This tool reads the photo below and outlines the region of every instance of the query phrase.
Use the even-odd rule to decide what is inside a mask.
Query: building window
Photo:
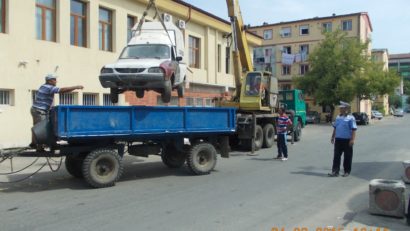
[[[98,94],[96,93],[84,93],[83,96],[83,105],[98,105]]]
[[[13,105],[12,99],[13,91],[11,90],[0,89],[0,105],[9,105],[9,106]]]
[[[59,94],[59,104],[62,105],[73,105],[77,104],[77,93],[62,93],[64,94]]]
[[[342,30],[345,31],[351,31],[352,29],[352,20],[345,20],[347,21],[342,21]]]
[[[214,107],[215,105],[212,99],[208,98],[206,98],[205,101],[205,107]]]
[[[186,106],[199,107],[203,107],[204,105],[204,99],[202,98],[187,98],[186,101]],[[211,101],[210,103],[212,103]]]
[[[283,49],[283,53],[290,54],[291,54],[292,50],[291,52],[291,46],[284,46]]]
[[[291,66],[287,65],[283,65],[282,68],[282,75],[290,75],[291,73]]]
[[[70,21],[71,26],[70,28],[71,32],[70,39],[71,45],[83,47],[86,47],[87,41],[87,6],[84,2],[76,0],[71,0],[71,13],[70,17],[71,23]]]
[[[281,84],[280,89],[283,90],[291,90],[291,84]]]
[[[272,34],[273,34],[272,30],[264,30],[263,35],[264,40],[271,40],[272,38]]]
[[[99,11],[99,49],[105,51],[112,51],[112,11],[109,10],[104,8],[100,8]]]
[[[281,29],[280,33],[281,37],[291,37],[291,27],[285,27]]]
[[[200,52],[200,39],[192,36],[189,36],[189,67],[198,68],[200,68],[199,62]]]
[[[230,47],[226,47],[226,53],[225,62],[226,60],[225,65],[225,73],[228,74],[230,73],[230,56],[231,52]]]
[[[303,44],[305,45],[300,45],[300,53],[303,54],[309,54],[309,45],[307,44]]]
[[[110,97],[110,94],[103,94],[103,105],[106,106],[114,106],[114,102],[113,104]]]
[[[321,31],[326,32],[331,32],[332,30],[332,23],[330,22],[326,22],[322,24],[322,28],[323,30]]]
[[[41,40],[52,41],[56,41],[56,7],[55,0],[36,0],[36,35],[37,39]]]
[[[217,49],[217,72],[220,73],[221,71],[221,46],[222,45],[218,44]]]
[[[304,75],[308,72],[309,68],[309,65],[305,64],[301,64],[300,67],[300,75]]]
[[[6,0],[0,0],[0,33],[5,33],[6,17]]]
[[[128,15],[127,18],[127,42],[129,42],[131,40],[132,36],[132,29],[136,23],[137,21],[136,17]]]
[[[301,25],[300,28],[300,35],[308,35],[309,33],[309,25]]]

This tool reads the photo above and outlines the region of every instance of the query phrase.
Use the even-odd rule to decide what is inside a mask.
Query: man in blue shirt
[[[83,86],[79,85],[70,87],[66,87],[62,88],[56,87],[57,80],[57,76],[52,74],[48,74],[45,78],[45,84],[41,85],[36,93],[34,101],[31,110],[31,114],[33,118],[33,126],[42,121],[43,120],[47,119],[48,114],[53,103],[54,98],[54,94],[59,93],[66,93],[71,92],[77,89],[83,89]],[[37,151],[44,151],[36,142],[34,134],[32,132],[32,141],[29,146],[33,148],[37,148]]]
[[[341,101],[339,106],[340,110],[340,115],[336,119],[333,125],[334,128],[331,139],[331,143],[334,144],[334,156],[333,161],[332,172],[328,174],[331,177],[336,177],[339,175],[341,156],[344,152],[344,158],[343,162],[344,172],[343,177],[349,176],[351,170],[353,151],[353,147],[355,139],[357,127],[355,119],[352,115],[348,113],[350,106],[348,103]]]

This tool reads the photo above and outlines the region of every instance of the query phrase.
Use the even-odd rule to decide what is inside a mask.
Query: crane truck
[[[236,90],[234,96],[229,100],[222,100],[218,102],[220,106],[234,107],[238,109],[237,120],[237,132],[231,138],[231,144],[237,143],[241,143],[244,147],[253,151],[263,147],[268,148],[273,145],[276,132],[275,123],[279,106],[285,107],[293,122],[293,127],[289,132],[292,136],[292,140],[299,141],[301,134],[302,127],[304,127],[306,119],[306,113],[305,104],[301,90],[278,91],[278,80],[270,72],[262,71],[254,71],[246,36],[246,32],[239,5],[238,0],[226,0],[228,9],[228,14],[230,19],[232,31],[231,35],[233,48],[234,77]]]

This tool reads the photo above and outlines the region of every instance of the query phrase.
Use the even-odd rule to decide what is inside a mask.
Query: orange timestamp
[[[343,226],[339,227],[334,227],[328,226],[330,227],[318,227],[314,228],[302,227],[296,227],[289,229],[284,228],[286,227],[274,227],[270,230],[273,231],[344,231],[345,229]],[[375,228],[369,227],[354,227],[349,229],[349,230],[356,231],[389,231],[389,229],[385,228],[381,228],[379,227]]]

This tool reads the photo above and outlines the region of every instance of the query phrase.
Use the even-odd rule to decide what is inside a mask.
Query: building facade
[[[84,86],[84,90],[55,96],[54,104],[98,105],[111,105],[109,98],[109,89],[102,88],[98,78],[101,67],[106,64],[115,61],[131,36],[131,29],[141,18],[149,0],[0,0],[0,73],[0,126],[3,130],[0,134],[0,148],[28,145],[30,139],[32,120],[30,114],[30,109],[35,92],[44,81],[44,76],[48,73],[58,73],[58,86],[62,87],[80,84]],[[167,14],[167,19],[177,24],[183,32],[185,41],[185,61],[189,66],[184,98],[179,99],[174,91],[170,105],[208,106],[214,105],[211,99],[235,88],[230,45],[226,35],[231,32],[230,23],[180,0],[155,0],[160,11]],[[134,93],[120,94],[119,105],[162,105],[159,94],[149,91],[143,99],[137,99]],[[262,45],[261,37],[249,34],[248,39],[251,47]],[[151,10],[145,20],[153,21],[154,12]]]
[[[258,35],[263,37],[263,46],[254,50],[254,62],[256,67],[262,69],[270,71],[279,79],[279,89],[293,89],[292,82],[293,77],[303,77],[309,69],[309,53],[314,50],[325,37],[324,32],[330,32],[339,29],[347,33],[347,37],[353,37],[360,38],[361,41],[366,41],[371,38],[372,28],[371,22],[367,13],[362,12],[353,14],[339,15],[334,15],[327,17],[318,17],[288,22],[283,22],[271,24],[265,23],[260,26],[251,27],[249,30]],[[371,102],[367,100],[363,100],[359,103],[357,99],[352,104],[352,110],[370,113],[371,107]],[[308,110],[317,111],[322,113],[326,113],[328,109],[318,106],[315,102],[313,98],[307,96],[306,99]]]
[[[404,53],[402,54],[393,54],[389,55],[389,63],[388,65],[390,69],[395,70],[397,71],[401,78],[401,83],[398,89],[396,89],[396,94],[401,96],[402,98],[402,103],[404,108],[410,108],[406,103],[406,98],[409,97],[403,94],[409,94],[406,92],[404,92],[404,81],[410,81],[410,53]]]
[[[377,63],[379,63],[383,66],[383,70],[388,72],[389,66],[388,68],[389,62],[389,57],[388,50],[386,49],[373,49],[372,52],[372,60]],[[376,96],[372,104],[372,109],[378,110],[387,115],[389,114],[389,108],[390,108],[388,100],[389,94],[384,94],[386,95]]]

